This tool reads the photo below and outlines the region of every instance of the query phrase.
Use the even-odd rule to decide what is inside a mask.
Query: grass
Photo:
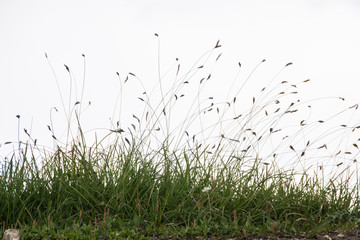
[[[360,216],[356,157],[359,152],[356,137],[360,128],[356,125],[330,123],[347,113],[353,114],[357,109],[357,104],[322,119],[312,119],[311,105],[318,101],[303,102],[297,99],[298,89],[309,80],[292,83],[286,81],[276,82],[288,64],[246,104],[242,96],[245,87],[263,61],[237,86],[238,74],[225,100],[216,102],[212,96],[202,97],[206,84],[211,81],[212,74],[221,54],[217,55],[220,47],[219,42],[207,52],[185,73],[181,72],[180,63],[176,62],[169,72],[174,72],[173,81],[166,81],[160,70],[158,85],[151,92],[147,92],[143,82],[132,72],[121,80],[119,75],[120,88],[112,119],[118,114],[118,121],[114,122],[103,137],[98,138],[96,132],[93,142],[89,144],[89,132],[84,133],[81,124],[81,110],[85,79],[83,79],[80,99],[73,100],[71,95],[67,106],[61,96],[62,104],[67,123],[66,138],[62,141],[55,135],[52,123],[49,128],[57,147],[55,151],[41,150],[32,136],[26,131],[28,138],[25,142],[12,143],[7,142],[2,145],[14,145],[16,149],[5,158],[7,166],[0,179],[0,219],[2,223],[1,236],[5,229],[11,227],[20,228],[23,239],[107,239],[165,237],[236,237],[243,238],[255,234],[278,235],[315,234],[321,231],[357,228]],[[142,88],[140,96],[131,101],[141,106],[141,112],[131,114],[129,126],[122,124],[123,89],[128,81],[137,82]],[[70,69],[65,65],[70,77],[70,94],[75,84]],[[338,142],[349,142],[349,146],[341,146]],[[343,102],[342,98],[324,99]],[[215,63],[208,68],[204,66],[211,61]]]

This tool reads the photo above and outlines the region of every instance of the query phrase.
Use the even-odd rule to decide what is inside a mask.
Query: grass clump
[[[132,121],[127,128],[122,125],[121,110],[115,109],[113,116],[119,111],[119,118],[99,141],[97,137],[89,146],[88,134],[82,131],[80,114],[82,97],[72,105],[70,96],[68,109],[62,100],[68,126],[66,139],[62,142],[54,133],[52,125],[49,129],[56,144],[56,151],[42,151],[30,135],[25,143],[19,141],[19,149],[14,151],[6,161],[6,167],[0,179],[0,218],[4,230],[10,226],[21,228],[23,239],[107,239],[165,237],[200,237],[222,236],[245,237],[255,234],[288,235],[304,233],[312,234],[325,230],[357,227],[360,214],[358,207],[358,188],[356,153],[350,152],[349,147],[336,144],[331,152],[330,147],[338,140],[352,140],[360,127],[340,124],[321,132],[323,125],[344,113],[358,109],[356,104],[326,119],[313,119],[307,109],[312,109],[307,103],[296,99],[297,87],[308,82],[291,83],[283,81],[274,85],[282,69],[267,86],[263,87],[245,108],[240,99],[243,88],[254,72],[236,89],[237,76],[226,100],[215,102],[212,96],[202,97],[205,86],[212,76],[213,66],[207,69],[204,64],[213,59],[216,64],[221,55],[214,56],[220,47],[219,41],[215,47],[204,54],[189,71],[181,74],[179,62],[168,71],[175,71],[175,77],[168,89],[159,71],[158,95],[155,90],[148,93],[141,80],[131,72],[121,81],[119,98],[122,98],[124,84],[130,79],[142,84],[141,96],[135,99],[142,104],[141,113],[131,113]],[[195,89],[188,103],[184,92]],[[358,149],[355,139],[349,146]],[[306,109],[300,114],[301,107]]]

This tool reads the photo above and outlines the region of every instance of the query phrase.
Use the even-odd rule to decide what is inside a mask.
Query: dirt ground
[[[283,236],[275,237],[270,237],[254,236],[246,238],[244,239],[249,240],[316,240],[360,240],[360,231],[358,230],[352,230],[345,233],[343,232],[329,232],[317,234],[315,237],[309,238],[300,235],[298,236],[293,236],[281,237]],[[226,239],[229,240],[231,239]]]

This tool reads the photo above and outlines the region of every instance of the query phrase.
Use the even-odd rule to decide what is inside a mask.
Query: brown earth
[[[284,237],[280,236],[276,237],[269,237],[263,236],[265,237],[257,236],[253,236],[243,239],[250,240],[316,240],[360,240],[360,234],[358,230],[353,230],[345,233],[337,232],[329,232],[317,234],[315,237],[309,238],[305,236],[300,235],[296,236],[288,236]]]

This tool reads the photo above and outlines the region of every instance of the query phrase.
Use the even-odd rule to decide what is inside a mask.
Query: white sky
[[[17,113],[21,116],[20,139],[27,139],[22,129],[27,128],[34,138],[38,138],[41,144],[51,144],[51,136],[47,128],[50,123],[49,115],[51,107],[56,107],[61,110],[61,102],[51,68],[47,62],[43,53],[47,53],[56,73],[65,100],[69,99],[69,76],[65,69],[64,64],[68,65],[77,81],[79,97],[83,72],[83,59],[80,54],[86,54],[86,81],[84,102],[92,101],[92,105],[85,114],[86,122],[90,128],[109,128],[109,119],[113,113],[119,86],[117,77],[115,73],[119,71],[122,81],[128,72],[133,72],[150,88],[157,83],[157,71],[158,43],[154,33],[158,33],[160,37],[160,65],[163,73],[175,63],[175,58],[179,58],[182,65],[181,69],[185,71],[205,52],[213,47],[219,38],[221,42],[222,61],[217,65],[217,85],[213,84],[212,92],[227,87],[226,79],[233,78],[238,68],[237,63],[240,61],[244,70],[243,79],[263,59],[267,60],[257,72],[255,86],[265,86],[278,71],[288,62],[294,63],[282,76],[290,81],[312,80],[310,87],[304,89],[306,97],[312,98],[330,96],[343,96],[351,103],[357,103],[360,99],[360,2],[355,0],[268,1],[242,1],[230,0],[226,1],[192,0],[173,1],[165,0],[120,1],[110,0],[97,1],[83,0],[72,1],[66,0],[57,1],[53,0],[0,0],[0,144],[9,141],[16,142],[18,138],[18,130]],[[53,113],[55,128],[59,133],[63,130],[65,119],[63,113]],[[124,105],[124,114],[130,116],[134,107],[130,101]],[[0,148],[1,160],[10,152],[3,144]],[[332,108],[332,103],[324,102],[323,108],[324,112]]]

